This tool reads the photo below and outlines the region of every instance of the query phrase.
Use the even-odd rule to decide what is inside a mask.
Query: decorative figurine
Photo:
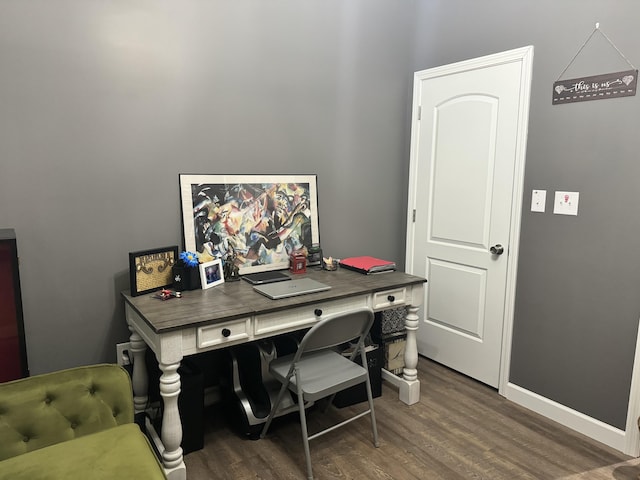
[[[335,259],[334,260],[331,256],[329,257],[323,257],[322,262],[322,268],[325,270],[329,271],[333,271],[337,270],[339,264],[339,260]]]
[[[226,282],[232,281],[236,281],[240,280],[239,268],[236,264],[237,256],[235,249],[231,248],[229,252],[225,256],[223,260],[223,271],[224,277]]]

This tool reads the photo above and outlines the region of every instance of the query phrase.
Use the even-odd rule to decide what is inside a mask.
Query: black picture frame
[[[232,258],[241,275],[265,271],[289,269],[289,258],[292,252],[307,254],[312,245],[320,243],[319,234],[317,179],[316,175],[231,175],[179,174],[184,244],[185,250],[197,253],[201,263],[220,258],[227,259]]]
[[[178,245],[132,252],[129,253],[130,291],[131,296],[137,296],[156,291],[172,285],[173,281],[172,268],[178,260]]]

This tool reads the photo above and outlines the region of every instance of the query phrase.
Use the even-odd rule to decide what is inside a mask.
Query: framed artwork
[[[319,242],[316,175],[203,175],[179,174],[185,250],[197,252],[202,263],[221,257],[237,266],[241,274],[289,268],[289,256],[294,252],[307,254],[312,245]]]
[[[224,277],[222,265],[222,262],[219,258],[199,265],[202,290],[224,283]]]
[[[133,252],[129,252],[130,290],[132,296],[136,296],[159,290],[165,287],[172,285],[173,281],[172,274],[172,268],[178,260],[178,246],[168,246],[168,247]]]

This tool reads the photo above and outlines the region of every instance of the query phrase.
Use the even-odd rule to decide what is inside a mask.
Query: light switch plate
[[[532,190],[531,212],[545,212],[546,204],[546,190]]]
[[[579,192],[573,192],[555,191],[554,208],[553,214],[570,215],[574,215],[574,216],[578,214]]]

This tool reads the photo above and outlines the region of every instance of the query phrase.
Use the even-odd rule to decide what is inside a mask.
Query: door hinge
[[[416,209],[413,209],[412,218],[413,223],[415,223],[416,219]]]
[[[418,106],[417,119],[417,120],[421,120],[421,106]]]

